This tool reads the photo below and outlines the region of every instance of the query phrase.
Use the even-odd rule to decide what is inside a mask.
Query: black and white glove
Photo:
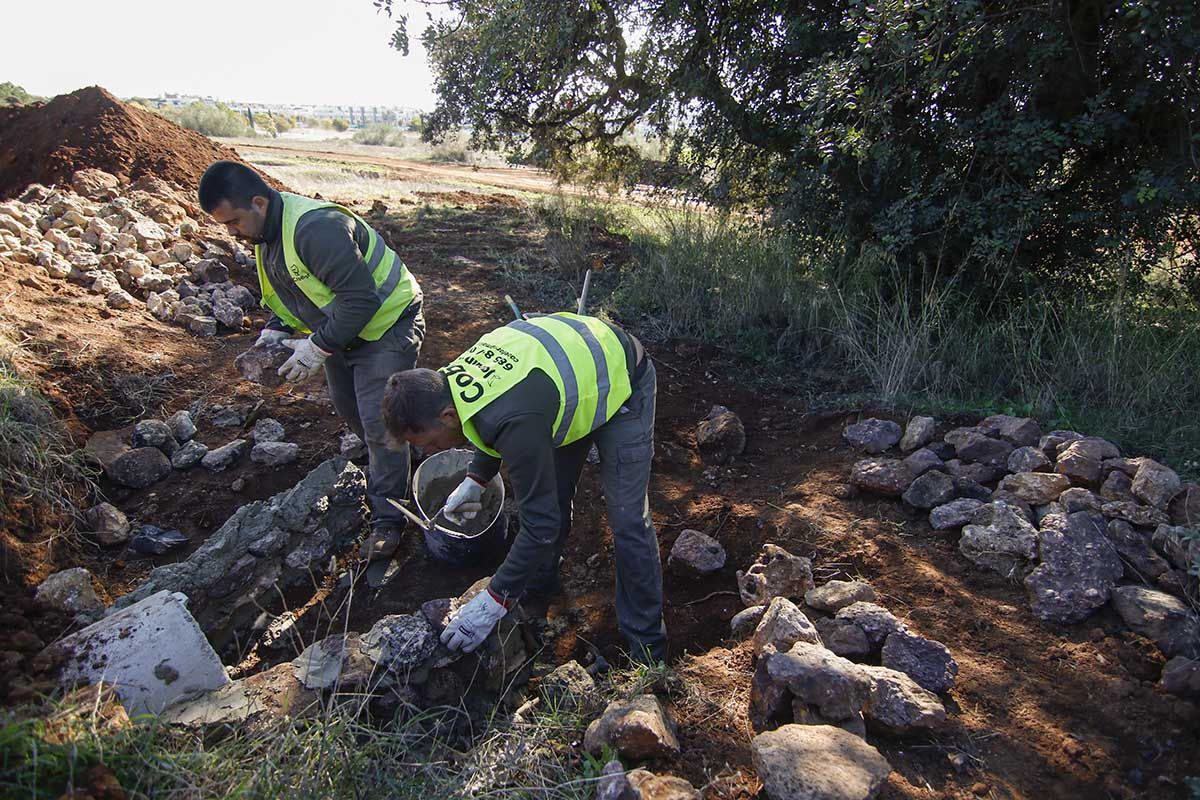
[[[492,594],[490,588],[486,588],[465,604],[455,615],[441,635],[440,640],[451,651],[460,649],[467,653],[471,653],[483,643],[499,621],[504,617],[509,609]]]
[[[254,343],[254,347],[262,347],[282,342],[292,336],[291,332],[267,328],[264,328]]]
[[[448,497],[444,507],[444,517],[453,524],[461,525],[464,521],[472,519],[483,509],[481,499],[486,486],[477,479],[469,474]]]

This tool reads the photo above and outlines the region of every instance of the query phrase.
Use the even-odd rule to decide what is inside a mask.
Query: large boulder
[[[931,448],[922,447],[904,458],[902,462],[914,479],[932,470],[944,470],[945,465],[943,460]]]
[[[954,685],[958,671],[958,664],[946,646],[940,642],[922,637],[907,631],[898,631],[889,635],[883,645],[881,656],[882,665],[906,674],[926,690],[937,693],[948,691]]]
[[[1065,441],[1060,444],[1055,467],[1055,472],[1067,476],[1075,485],[1090,486],[1097,484],[1102,476],[1102,465],[1105,460],[1119,457],[1119,451],[1114,445],[1102,439],[1088,437]]]
[[[1010,578],[1023,577],[1037,553],[1038,532],[1021,512],[1014,506],[1002,501],[996,501],[978,510],[972,522],[964,528],[959,544],[960,551],[969,561]]]
[[[955,446],[959,460],[970,463],[977,463],[1000,469],[1006,467],[1008,459],[1014,449],[1013,445],[1000,439],[996,439],[977,431],[965,434]]]
[[[861,489],[888,496],[899,497],[913,481],[913,475],[900,459],[868,458],[857,462],[852,466],[849,483]]]
[[[961,498],[933,508],[930,513],[930,525],[935,530],[947,530],[960,528],[969,523],[984,503],[979,500],[971,498]]]
[[[1010,455],[1007,462],[1007,470],[1012,473],[1033,472],[1042,472],[1052,468],[1052,463],[1043,450],[1034,446],[1026,446],[1015,449]]]
[[[83,197],[93,200],[107,200],[114,196],[121,186],[120,180],[116,176],[96,168],[87,168],[76,171],[72,176],[70,185],[74,191]]]
[[[745,606],[764,605],[775,597],[801,598],[813,585],[811,562],[808,558],[794,555],[778,546],[769,543],[764,545],[758,559],[746,571],[738,571],[736,577],[741,598]]]
[[[262,501],[243,506],[184,561],[155,568],[142,585],[116,602],[122,608],[162,590],[179,591],[188,596],[197,621],[218,649],[225,648],[239,628],[251,621],[290,588],[313,581],[313,575],[324,572],[333,549],[346,546],[362,531],[365,479],[361,469],[336,457],[320,464],[293,488]]]
[[[1104,518],[1085,512],[1070,514],[1052,514],[1045,519],[1039,534],[1040,565],[1025,578],[1024,583],[1029,594],[1034,615],[1043,621],[1065,624],[1076,623],[1088,617],[1108,601],[1111,591],[1123,574],[1124,567],[1116,549],[1106,536],[1106,524]]]
[[[616,700],[610,703],[600,717],[589,724],[584,737],[584,748],[588,753],[599,754],[607,744],[624,758],[637,760],[678,755],[680,747],[673,723],[657,698],[653,695],[643,694],[627,700]]]
[[[898,631],[906,630],[906,625],[886,609],[874,603],[862,601],[858,601],[841,608],[835,615],[835,619],[851,623],[863,630],[873,649],[878,649],[890,635]]]
[[[891,772],[890,764],[875,748],[856,735],[832,726],[786,725],[774,730],[758,734],[751,742],[753,764],[769,800],[868,800],[875,797]]]
[[[1141,527],[1155,527],[1166,523],[1170,520],[1167,513],[1154,507],[1132,502],[1107,502],[1102,505],[1101,511],[1105,517],[1112,519],[1122,519],[1133,525]]]
[[[835,654],[844,658],[857,659],[871,655],[875,650],[863,629],[850,620],[831,618],[818,618],[815,624],[824,646]]]
[[[1200,619],[1182,601],[1167,593],[1146,587],[1129,585],[1117,587],[1112,592],[1113,606],[1126,624],[1137,633],[1154,641],[1168,657],[1180,656],[1195,659],[1200,658]]]
[[[251,461],[266,466],[280,466],[288,464],[296,460],[299,455],[299,445],[294,443],[271,441],[256,443],[251,450]]]
[[[712,407],[708,415],[698,426],[696,432],[697,447],[704,461],[711,464],[725,464],[743,452],[746,442],[745,428],[739,417],[727,408],[718,405]]]
[[[786,652],[768,651],[759,659],[751,686],[750,719],[757,729],[763,729],[780,720],[794,721],[798,711],[810,720],[815,719],[834,724],[861,721],[861,714],[870,692],[870,678],[862,667],[833,653],[819,644],[799,642]]]
[[[878,454],[890,449],[900,441],[902,434],[900,426],[893,421],[871,418],[849,425],[843,430],[843,437],[853,447],[871,454]]]
[[[990,416],[981,421],[977,427],[983,434],[999,438],[1017,447],[1031,446],[1037,443],[1042,435],[1041,429],[1038,423],[1030,418],[1022,418],[1009,415],[1000,414]]]
[[[761,655],[768,646],[778,651],[787,651],[797,642],[821,643],[820,637],[812,623],[797,606],[785,597],[777,597],[772,599],[753,634],[753,651],[756,656]]]

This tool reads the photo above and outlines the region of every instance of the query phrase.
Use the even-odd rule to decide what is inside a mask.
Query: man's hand
[[[290,348],[294,351],[292,356],[277,370],[277,374],[289,381],[296,382],[305,380],[313,376],[322,366],[326,358],[330,355],[313,344],[310,338],[283,340],[282,345]]]
[[[467,520],[473,519],[482,508],[481,499],[485,486],[469,474],[449,496],[446,501],[443,512],[446,519],[452,523],[460,525]]]
[[[507,608],[494,596],[489,588],[485,588],[460,609],[441,634],[440,640],[451,651],[461,649],[467,653],[471,653],[486,639],[500,619],[507,613]]]
[[[254,344],[255,347],[261,347],[282,342],[293,335],[286,331],[278,330],[264,327]]]

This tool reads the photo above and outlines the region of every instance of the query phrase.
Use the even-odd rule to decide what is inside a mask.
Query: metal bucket
[[[432,521],[431,514],[435,516],[446,498],[429,496],[432,482],[452,478],[456,479],[454,485],[464,479],[473,456],[473,451],[464,449],[450,449],[433,454],[423,461],[413,475],[413,498],[419,517],[425,521],[424,536],[427,547],[436,559],[453,563],[466,563],[498,551],[506,538],[507,519],[503,511],[505,492],[501,477],[497,473],[485,489],[484,497],[494,492],[499,495],[495,515],[480,532],[472,535],[450,528],[440,522]]]

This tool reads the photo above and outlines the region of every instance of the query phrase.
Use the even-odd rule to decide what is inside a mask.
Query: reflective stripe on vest
[[[620,340],[608,325],[596,318],[563,313],[526,320],[520,320],[486,334],[456,360],[442,369],[450,384],[453,400],[466,436],[475,446],[496,457],[500,455],[484,443],[471,418],[522,380],[536,368],[550,376],[559,393],[559,409],[551,431],[554,445],[560,447],[581,439],[607,422],[631,395],[626,355]]]
[[[318,308],[323,309],[333,301],[334,293],[313,274],[300,258],[295,246],[295,228],[300,218],[309,211],[325,208],[335,209],[349,216],[369,232],[370,240],[364,260],[372,274],[380,307],[358,335],[362,339],[376,341],[394,324],[419,292],[418,284],[401,260],[376,231],[350,210],[337,204],[317,200],[281,191],[283,206],[281,238],[286,269],[298,288]],[[301,333],[311,332],[303,322],[283,304],[270,282],[263,261],[263,245],[256,245],[255,252],[263,306],[274,312],[289,327]]]

